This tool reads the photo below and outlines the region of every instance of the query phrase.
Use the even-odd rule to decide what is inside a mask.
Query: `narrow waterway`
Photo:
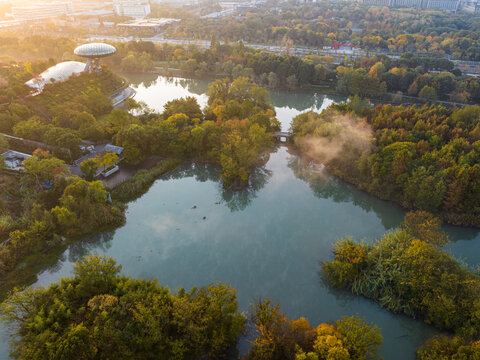
[[[345,315],[358,314],[381,328],[385,340],[380,353],[388,360],[403,360],[414,359],[415,349],[436,332],[421,321],[389,313],[370,301],[343,291],[331,290],[321,279],[319,262],[331,260],[333,243],[338,239],[346,236],[373,241],[400,224],[405,212],[397,206],[375,198],[331,176],[318,166],[303,161],[282,145],[274,150],[265,166],[252,175],[252,187],[236,194],[222,189],[216,166],[202,164],[186,164],[158,180],[144,196],[129,204],[126,223],[122,228],[87,239],[70,246],[55,266],[40,273],[36,286],[45,285],[71,274],[73,263],[88,253],[102,254],[115,258],[122,266],[125,274],[135,277],[158,278],[160,283],[174,289],[207,285],[216,281],[228,282],[236,289],[241,310],[248,310],[250,304],[260,297],[269,298],[279,303],[288,317],[305,317],[314,325],[323,322],[335,321]],[[136,99],[144,101],[159,112],[166,101],[184,96],[195,96],[203,107],[206,102],[207,82],[181,79],[153,78],[137,76],[131,79],[137,91]],[[272,92],[272,100],[284,130],[288,129],[292,116],[309,109],[320,110],[332,103],[344,100],[312,92],[299,93]],[[453,254],[471,264],[478,263],[480,239],[478,230],[458,227],[445,227],[454,240],[447,247]],[[6,358],[6,343],[2,344],[0,358]],[[243,353],[247,346],[244,340],[238,348]]]

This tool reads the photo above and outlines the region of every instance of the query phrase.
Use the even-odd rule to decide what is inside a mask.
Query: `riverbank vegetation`
[[[280,129],[267,91],[246,77],[239,77],[235,81],[217,80],[210,85],[208,107],[202,111],[194,98],[172,100],[166,104],[163,114],[148,113],[137,117],[119,109],[112,110],[111,100],[105,95],[122,85],[124,81],[105,68],[102,74],[82,74],[64,82],[47,85],[41,94],[30,98],[13,97],[12,102],[4,105],[5,111],[0,117],[0,131],[27,139],[45,143],[58,156],[69,162],[78,157],[81,140],[112,142],[125,148],[123,156],[128,163],[137,164],[151,155],[180,158],[185,157],[214,162],[222,166],[222,177],[226,187],[237,189],[246,187],[252,167],[261,161],[260,156],[272,143],[273,131]],[[18,76],[23,79],[29,73],[25,64],[21,68],[9,67],[12,87]]]
[[[181,162],[181,160],[175,159],[167,159],[156,164],[153,168],[140,170],[133,176],[123,182],[113,189],[111,193],[112,199],[126,203],[135,200],[147,192],[150,187],[159,177],[176,168]]]
[[[375,300],[382,306],[396,313],[403,313],[409,316],[422,319],[426,322],[440,329],[455,332],[456,338],[439,337],[431,340],[418,350],[418,357],[422,359],[453,358],[454,353],[463,354],[468,359],[474,359],[480,355],[480,348],[476,343],[480,336],[479,300],[480,292],[480,277],[462,265],[440,248],[448,241],[440,226],[440,220],[425,212],[414,212],[406,215],[403,225],[394,232],[385,234],[382,239],[371,245],[348,238],[338,241],[334,249],[334,260],[323,264],[323,274],[332,286],[349,289],[354,293]]]
[[[230,347],[236,343],[244,328],[245,318],[238,310],[235,290],[220,283],[190,290],[180,289],[173,295],[169,289],[152,280],[134,279],[119,275],[121,267],[112,259],[99,256],[90,256],[76,263],[73,276],[51,285],[47,288],[26,289],[22,291],[15,291],[2,305],[0,311],[4,320],[13,325],[15,329],[11,352],[14,359],[90,359],[97,358],[140,359],[151,358],[174,359],[222,358]]]
[[[271,88],[283,88],[292,90],[303,87],[320,86],[326,91],[347,95],[359,95],[384,101],[405,102],[402,96],[410,96],[409,102],[430,102],[438,100],[460,103],[476,103],[480,101],[479,78],[463,75],[453,62],[433,52],[419,55],[419,50],[407,45],[398,58],[391,58],[383,54],[371,54],[367,52],[354,58],[335,58],[327,53],[315,53],[311,51],[294,56],[289,51],[281,53],[244,46],[242,42],[222,44],[213,37],[209,49],[201,49],[194,44],[188,45],[157,44],[147,41],[134,41],[113,43],[117,49],[117,54],[103,61],[114,69],[125,71],[142,72],[157,71],[161,73],[203,78],[210,77],[249,77],[259,85]],[[53,59],[46,57],[28,66],[29,71],[25,71],[16,85],[17,90],[35,73],[54,63]],[[399,41],[408,42],[418,38],[414,36]],[[50,43],[57,38],[45,37],[45,42]],[[59,46],[67,46],[63,40],[57,39]],[[7,79],[9,74],[3,75],[0,67],[0,75]],[[43,36],[36,39],[41,44]],[[474,44],[470,46],[475,49],[479,46]],[[71,43],[70,53],[75,46]],[[38,45],[40,54],[42,48]]]
[[[120,84],[115,76],[108,72],[93,80],[92,74],[79,75],[63,83],[49,85],[41,95],[6,105],[0,123],[4,130],[28,140],[8,139],[2,138],[2,147],[24,150],[26,146],[52,147],[55,155],[65,155],[66,160],[71,161],[79,156],[81,139],[87,139],[113,143],[124,148],[122,155],[126,163],[137,164],[152,155],[168,158],[152,169],[141,171],[114,190],[111,197],[102,182],[93,180],[99,166],[104,163],[101,156],[78,164],[84,179],[71,175],[69,167],[64,161],[41,149],[34,150],[34,156],[25,160],[19,183],[6,173],[4,190],[7,201],[2,202],[1,216],[0,275],[7,287],[12,286],[11,274],[21,272],[43,254],[50,252],[67,241],[89,233],[117,227],[123,223],[125,204],[143,194],[158,177],[172,169],[185,159],[212,162],[220,165],[224,188],[239,189],[248,186],[251,171],[265,160],[273,141],[273,131],[280,129],[268,92],[247,78],[239,78],[235,81],[219,80],[209,85],[209,105],[203,111],[194,98],[178,99],[168,102],[162,115],[148,112],[136,117],[123,110],[113,110],[109,99],[102,92]],[[70,96],[73,92],[65,89],[75,89],[93,82],[105,83],[97,88],[88,87],[76,96]],[[129,101],[127,105],[138,108],[136,101]],[[56,98],[62,99],[61,103],[54,102]],[[17,274],[17,279],[26,280]]]
[[[124,222],[124,205],[120,203],[109,203],[106,189],[100,181],[89,182],[77,177],[71,176],[70,171],[63,161],[52,156],[46,151],[37,151],[33,156],[24,161],[25,171],[16,187],[15,198],[11,200],[15,207],[13,211],[9,211],[8,203],[2,203],[1,211],[3,218],[4,237],[0,247],[0,277],[4,279],[11,271],[24,269],[32,261],[63,243],[66,237],[74,237],[104,229],[117,227]]]
[[[242,76],[250,77],[260,85],[272,88],[284,88],[292,90],[313,85],[329,88],[343,95],[356,95],[379,99],[401,101],[401,95],[421,98],[425,101],[441,100],[462,103],[474,103],[480,101],[479,83],[477,78],[462,75],[461,71],[454,68],[454,63],[446,58],[416,55],[407,52],[395,59],[382,55],[367,55],[353,59],[335,59],[328,55],[305,54],[301,57],[288,54],[277,54],[244,46],[243,43],[221,44],[213,38],[209,49],[202,50],[193,45],[189,46],[163,44],[158,46],[148,42],[133,42],[117,44],[118,54],[110,60],[112,66],[120,67],[125,71],[152,70],[168,73],[177,68],[176,74],[191,77],[227,76],[233,79]],[[124,60],[128,57],[130,66],[125,67]],[[150,65],[146,66],[145,57],[150,57]]]
[[[197,17],[186,18],[176,27],[169,28],[167,34],[170,38],[205,39],[215,38],[232,42],[241,40],[256,44],[283,45],[293,49],[297,46],[308,46],[320,49],[324,46],[332,46],[335,41],[359,46],[368,51],[382,51],[396,53],[410,52],[427,53],[437,55],[449,54],[458,59],[473,60],[480,60],[478,51],[479,41],[477,32],[480,20],[471,14],[460,12],[453,14],[448,11],[414,8],[391,8],[384,6],[363,6],[357,3],[343,2],[334,3],[324,2],[309,3],[302,5],[286,2],[249,9],[247,16],[235,18],[205,19]]]
[[[292,122],[293,142],[303,152],[324,163],[332,173],[381,198],[394,201],[409,209],[425,210],[441,216],[444,221],[455,224],[471,226],[480,226],[480,199],[478,195],[480,183],[479,143],[478,138],[480,106],[470,106],[463,109],[447,109],[441,106],[408,107],[387,105],[379,105],[373,108],[359,98],[354,98],[347,104],[333,105],[320,114],[311,112],[299,115]]]
[[[221,166],[221,177],[226,188],[237,189],[246,187],[253,167],[261,163],[263,153],[267,151],[273,143],[273,131],[279,130],[279,124],[269,98],[269,91],[256,85],[251,79],[243,77],[231,82],[227,79],[217,80],[209,85],[208,96],[208,106],[202,111],[194,98],[179,99],[168,102],[165,106],[163,114],[151,114],[149,120],[141,124],[138,119],[126,117],[120,125],[114,138],[115,143],[125,148],[123,155],[128,162],[137,163],[152,154],[166,157],[187,158],[215,163]]]
[[[83,139],[98,141],[108,136],[108,122],[99,121],[102,116],[107,116],[112,110],[112,105],[108,95],[125,85],[125,81],[106,68],[100,75],[84,73],[65,81],[46,85],[42,93],[32,97],[28,95],[32,90],[23,83],[32,77],[33,65],[29,63],[18,66],[10,66],[2,70],[7,73],[8,83],[3,92],[6,102],[0,106],[0,132],[23,138],[30,141],[18,141],[14,139],[9,139],[9,144],[17,150],[29,153],[39,147],[50,151],[57,157],[70,162],[80,156],[79,147]]]
[[[104,358],[135,359],[153,358],[172,359],[225,358],[228,350],[235,346],[239,336],[243,334],[246,323],[246,316],[239,312],[235,291],[230,286],[218,283],[188,291],[182,288],[173,293],[153,280],[135,279],[120,275],[121,267],[111,258],[90,255],[76,263],[72,277],[62,279],[46,288],[15,289],[0,307],[0,317],[14,329],[11,335],[11,356],[15,359],[81,359]],[[252,319],[256,332],[251,349],[245,359],[279,360],[378,359],[378,349],[383,341],[378,328],[357,317],[345,317],[333,324],[321,324],[316,328],[309,325],[306,319],[291,320],[286,318],[277,305],[272,305],[270,301],[261,301],[253,306]]]
[[[275,305],[267,300],[257,302],[253,307],[251,320],[254,325],[257,336],[252,342],[252,348],[245,360],[343,360],[380,359],[378,352],[379,347],[382,343],[382,337],[377,327],[356,316],[344,317],[333,324],[323,323],[313,328],[305,318],[300,318],[296,320],[287,319],[280,310],[279,305]]]

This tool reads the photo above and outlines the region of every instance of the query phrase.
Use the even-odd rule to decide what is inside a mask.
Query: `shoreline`
[[[421,106],[435,104],[441,104],[447,107],[463,107],[477,105],[469,103],[465,104],[439,99],[433,102],[424,98],[402,94],[400,101],[394,101],[394,98],[397,94],[386,92],[385,97],[375,98],[368,98],[368,100],[374,104],[410,105]],[[179,68],[172,68],[164,69],[160,67],[156,67],[149,71],[129,72],[125,72],[120,69],[114,69],[123,75],[128,74],[149,74],[167,77],[174,77],[192,80],[207,80],[207,81],[225,78],[230,78],[227,74],[217,73],[210,73],[203,77],[198,77],[186,74]],[[329,84],[310,84],[308,85],[292,89],[287,88],[289,87],[278,87],[272,88],[265,85],[260,85],[271,91],[304,92],[319,92],[326,95],[339,96],[348,98],[356,94],[342,94]]]
[[[108,231],[113,231],[119,228],[125,224],[125,218],[120,225],[112,226],[108,226],[92,231],[90,231],[67,238],[59,244],[43,252],[31,254],[25,258],[18,264],[14,270],[10,272],[0,279],[0,302],[4,299],[13,288],[29,286],[33,284],[38,280],[37,275],[50,266],[54,266],[58,262],[59,258],[69,246],[86,238],[92,236]],[[114,200],[124,206],[124,214],[130,202],[134,201],[148,191],[155,180],[168,173],[176,169],[182,163],[175,159],[165,159],[158,162],[149,169],[139,169],[134,175],[117,186],[117,187],[135,178],[139,172],[144,171],[144,172],[159,171],[155,175],[153,182],[138,196],[127,201]]]
[[[356,189],[376,198],[390,203],[400,207],[403,210],[407,212],[412,211],[417,211],[419,209],[409,208],[394,200],[384,197],[379,194],[370,191],[360,186],[354,181],[341,175],[340,173],[330,166],[323,164],[330,175],[332,175],[336,177],[342,181],[355,187]],[[458,227],[462,227],[480,229],[480,222],[476,223],[464,222],[455,222],[450,220],[450,216],[458,216],[462,218],[466,217],[469,215],[461,214],[449,214],[439,213],[432,215],[438,216],[446,226],[447,225]],[[296,154],[300,157],[311,161],[318,165],[320,165],[314,158],[309,156],[296,147],[293,143],[289,143],[289,148]]]

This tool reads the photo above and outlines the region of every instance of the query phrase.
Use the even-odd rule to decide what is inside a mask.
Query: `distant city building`
[[[119,16],[125,16],[137,18],[143,18],[150,14],[151,12],[150,4],[148,0],[114,0],[113,2],[114,12]]]
[[[65,15],[69,13],[74,11],[72,2],[52,2],[50,3],[38,3],[34,5],[24,6],[13,6],[11,10],[12,15],[15,20],[25,20],[42,19],[55,17]]]
[[[266,2],[265,0],[256,0],[248,2],[228,1],[218,3],[222,9],[221,11],[210,13],[202,16],[201,18],[217,18],[228,17],[233,15],[237,13],[243,13],[249,10],[257,7],[262,4]]]
[[[68,16],[80,14],[93,15],[112,14],[111,3],[110,4],[110,10],[106,10],[100,11],[99,9],[103,8],[107,4],[97,1],[56,1],[52,2],[40,2],[33,5],[23,6],[13,6],[11,10],[11,14],[14,19],[18,21],[19,20],[25,21],[30,20],[38,20],[58,17],[67,15]]]
[[[258,6],[257,2],[221,2],[217,3],[222,7],[223,10],[232,9],[235,11],[247,10]]]
[[[465,0],[467,1],[462,1],[461,8],[462,11],[473,13],[479,13],[480,11],[480,4],[475,0],[476,1],[470,0]]]
[[[145,19],[137,19],[118,24],[117,27],[124,29],[131,30],[142,30],[159,31],[163,27],[172,24],[177,23],[181,21],[180,19],[166,18],[149,18]]]
[[[358,0],[361,4],[378,6],[399,7],[416,7],[428,9],[442,9],[451,11],[456,12],[462,9],[462,5],[467,2],[464,0]]]
[[[217,12],[210,13],[205,15],[201,16],[202,19],[213,18],[219,18],[232,16],[234,14],[234,10],[235,9],[231,8],[229,9],[228,9]]]

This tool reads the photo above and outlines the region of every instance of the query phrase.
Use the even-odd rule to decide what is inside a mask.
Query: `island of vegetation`
[[[441,220],[426,212],[419,211],[407,213],[402,227],[394,232],[385,234],[381,240],[372,245],[357,242],[350,238],[339,240],[334,249],[335,260],[323,264],[323,273],[333,287],[350,288],[352,292],[374,300],[391,311],[422,319],[426,322],[440,329],[455,332],[454,337],[444,335],[433,338],[417,351],[417,359],[477,359],[480,355],[479,337],[480,321],[479,313],[480,279],[477,273],[470,270],[451,257],[448,253],[441,249],[449,240],[440,228]]]
[[[368,102],[356,97],[346,104],[332,105],[320,114],[310,112],[299,115],[292,121],[293,142],[302,152],[325,164],[332,173],[366,191],[384,199],[392,200],[409,209],[424,210],[439,215],[444,221],[454,224],[472,226],[480,226],[480,165],[478,157],[480,153],[480,137],[476,135],[480,132],[480,106],[470,106],[463,108],[448,109],[440,105],[418,107],[414,106],[405,106],[379,105],[372,109]]]
[[[333,287],[343,288],[373,300],[393,312],[421,319],[448,334],[434,337],[417,350],[418,360],[480,359],[480,280],[477,273],[459,263],[441,248],[449,241],[440,229],[440,220],[453,224],[480,227],[480,78],[468,73],[480,60],[479,17],[462,13],[450,14],[443,11],[361,6],[355,2],[318,2],[314,4],[267,3],[237,18],[204,19],[200,15],[219,6],[211,3],[197,13],[195,7],[152,6],[154,15],[182,18],[180,25],[166,29],[165,36],[180,39],[208,39],[209,45],[155,43],[151,41],[116,41],[117,53],[106,60],[102,73],[76,75],[64,82],[48,84],[39,95],[25,86],[25,82],[70,55],[78,43],[45,27],[42,35],[34,35],[38,29],[0,34],[0,148],[29,153],[20,173],[4,168],[0,157],[0,297],[17,284],[32,283],[39,269],[55,261],[68,244],[92,233],[115,228],[124,224],[126,204],[144,194],[156,179],[187,160],[217,164],[224,189],[239,190],[249,186],[251,173],[268,159],[275,131],[281,130],[266,88],[290,90],[320,88],[323,92],[352,96],[347,103],[332,105],[321,113],[307,112],[292,119],[290,143],[303,154],[326,167],[331,173],[374,195],[415,211],[407,214],[403,226],[370,246],[348,238],[339,241],[334,249],[334,260],[322,264],[323,275]],[[90,255],[76,264],[73,275],[45,288],[14,288],[0,307],[0,316],[12,327],[11,356],[16,359],[145,359],[218,359],[227,357],[249,325],[246,314],[239,312],[235,290],[224,284],[172,291],[153,280],[124,277],[113,259]],[[312,327],[306,319],[289,320],[269,299],[252,305],[250,321],[254,328],[250,351],[243,358],[255,360],[320,360],[377,359],[382,338],[377,327],[356,316]],[[194,97],[169,101],[161,114],[151,111],[145,105],[129,99],[123,109],[114,109],[110,97],[127,83],[113,71],[155,73],[212,79],[208,92],[208,105],[202,110]],[[122,157],[126,164],[138,165],[155,156],[157,163],[111,189],[96,178],[101,170],[114,168],[120,157],[110,152],[77,163],[84,143],[109,143],[123,148]],[[343,55],[330,50],[343,44],[362,51]],[[65,27],[63,35],[87,35],[88,30]]]
[[[454,62],[443,56],[446,51],[424,53],[414,46],[407,45],[400,55],[393,57],[380,52],[366,52],[361,56],[337,59],[328,54],[316,53],[312,50],[302,54],[293,54],[288,51],[283,54],[247,46],[242,42],[228,43],[221,43],[213,37],[207,50],[193,44],[189,45],[156,44],[150,41],[134,41],[113,43],[117,49],[117,53],[104,61],[114,70],[126,72],[155,72],[163,74],[202,78],[228,77],[233,80],[239,77],[248,77],[261,86],[274,89],[279,88],[292,90],[315,87],[320,87],[323,92],[336,93],[343,95],[357,95],[380,101],[397,103],[408,102],[431,102],[437,100],[455,104],[474,104],[480,102],[479,77],[468,76],[455,66]],[[5,45],[1,48],[5,55],[0,61],[7,64],[14,60],[8,54],[30,61],[40,54],[52,54],[43,56],[50,61],[43,60],[32,64],[32,72],[39,72],[65,53],[72,52],[77,44],[70,39],[45,36],[24,37],[20,45],[9,37],[4,38]],[[401,43],[408,42],[415,43],[417,36],[402,36],[397,40]],[[60,55],[49,53],[49,46],[55,47]],[[466,46],[469,40],[464,39],[449,43],[461,43]],[[469,49],[473,48],[477,45],[470,45]]]
[[[14,290],[0,307],[0,317],[13,327],[10,356],[15,359],[66,359],[70,360],[115,358],[122,359],[224,359],[246,329],[246,315],[238,311],[236,291],[229,286],[219,283],[187,291],[182,288],[173,293],[153,280],[133,279],[119,274],[121,268],[113,259],[100,256],[89,256],[76,263],[73,276],[52,284],[47,288],[30,288]],[[279,307],[266,300],[253,304],[251,320],[256,334],[251,350],[243,359],[260,360],[347,360],[378,359],[378,348],[382,341],[379,329],[358,317],[345,317],[333,324],[323,323],[314,329],[305,318],[290,321],[280,312]]]
[[[46,254],[60,251],[67,243],[87,234],[114,228],[123,224],[126,203],[137,198],[147,190],[154,180],[184,161],[203,161],[218,164],[223,185],[226,189],[237,190],[248,187],[250,174],[255,167],[266,161],[274,141],[273,132],[280,128],[267,90],[255,84],[250,78],[240,77],[230,82],[227,78],[210,83],[208,106],[202,110],[194,98],[175,99],[165,104],[163,113],[157,114],[131,99],[126,101],[126,109],[113,109],[111,99],[107,96],[125,86],[125,81],[106,68],[100,73],[81,73],[65,81],[46,85],[40,94],[35,94],[23,84],[33,73],[45,67],[43,63],[38,63],[11,64],[2,68],[0,74],[6,78],[8,83],[3,92],[6,102],[1,105],[0,122],[0,147],[33,154],[22,163],[22,172],[2,168],[2,193],[0,225],[0,274],[3,290],[23,281],[31,281]],[[109,189],[96,178],[99,173],[115,166],[120,157],[114,153],[99,154],[82,161],[77,160],[82,154],[80,145],[86,140],[90,143],[109,143],[123,148],[122,159],[127,164],[138,164],[153,156],[161,161],[150,170],[143,170],[114,189]]]

